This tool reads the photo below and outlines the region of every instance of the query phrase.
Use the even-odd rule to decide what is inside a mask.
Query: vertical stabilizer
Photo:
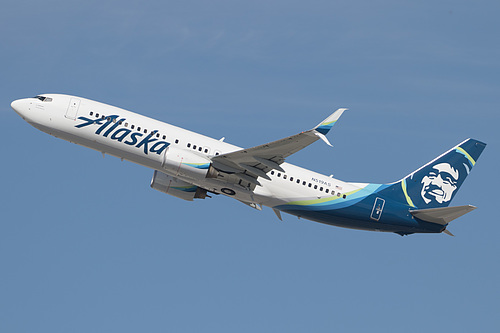
[[[467,139],[461,143],[394,184],[384,190],[385,194],[392,198],[416,208],[430,208],[447,207],[474,166],[486,145],[485,143],[472,139]]]

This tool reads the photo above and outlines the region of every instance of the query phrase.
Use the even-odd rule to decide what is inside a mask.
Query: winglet
[[[340,108],[333,113],[322,122],[313,129],[323,135],[326,135],[330,130],[343,113],[344,111],[349,110],[346,108]]]
[[[331,147],[332,147],[332,145],[329,141],[326,136],[321,133],[317,131],[313,133],[325,142],[325,143]]]

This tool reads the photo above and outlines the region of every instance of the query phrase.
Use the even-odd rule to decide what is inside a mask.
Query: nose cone
[[[27,99],[20,99],[12,102],[11,105],[12,109],[22,117],[25,118],[25,115],[29,109],[29,103]]]

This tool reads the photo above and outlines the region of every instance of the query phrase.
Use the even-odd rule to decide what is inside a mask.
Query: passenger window
[[[329,189],[326,189],[325,192],[328,193],[329,193]]]
[[[190,148],[191,146],[191,144],[189,143],[187,143],[187,147]]]
[[[290,181],[293,181],[293,177],[290,177]]]
[[[141,131],[141,127],[137,127],[137,131]]]
[[[285,173],[283,176],[283,179],[287,179],[287,175]]]
[[[314,189],[317,189],[319,187],[316,185],[314,185]]]
[[[93,112],[91,110],[90,112],[90,116],[93,116]]]
[[[195,145],[193,145],[193,149],[196,150],[197,146]]]
[[[281,173],[278,172],[277,175],[277,177],[281,177]]]
[[[303,181],[302,184],[303,185],[305,186],[306,185],[306,181]]]
[[[131,129],[134,129],[135,125],[131,125]]]
[[[157,132],[156,137],[159,138],[160,136],[159,132],[158,134]]]
[[[273,169],[271,172],[271,175],[275,175],[273,174],[275,173]]]
[[[97,112],[96,114],[96,118],[99,118],[99,114]]]
[[[208,154],[209,153],[209,149],[207,148],[205,148],[204,152]]]
[[[202,151],[202,147],[201,146],[197,149],[201,152]]]
[[[128,127],[128,123],[126,121],[124,125],[126,127]]]
[[[123,122],[121,121],[119,121],[119,125],[122,125]]]
[[[216,156],[220,154],[221,153],[217,152],[215,154]]]
[[[177,140],[176,138],[175,143],[178,144],[179,142],[178,138]],[[164,137],[164,139],[165,139],[165,138]]]
[[[343,199],[346,199],[346,194],[344,194],[343,197]]]
[[[321,188],[318,190],[323,191],[323,187],[319,187]]]
[[[300,179],[297,179],[296,182],[298,184],[300,184]]]
[[[312,184],[310,183],[309,182],[308,187],[312,187]]]
[[[163,135],[162,139],[165,140],[166,139],[166,135]],[[176,141],[176,143],[177,143],[177,142]]]
[[[339,193],[338,191],[337,196],[340,197],[341,195],[340,191]]]
[[[147,129],[144,129],[144,133],[146,134],[148,132]]]

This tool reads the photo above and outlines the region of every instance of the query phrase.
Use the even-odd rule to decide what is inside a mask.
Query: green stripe
[[[474,160],[463,148],[459,147],[457,147],[456,150],[457,150],[463,154],[464,154],[467,159],[469,159],[469,160],[472,164],[472,166],[474,166],[476,162]]]
[[[413,207],[416,207],[413,203],[407,192],[406,185],[406,180],[402,180],[401,183],[403,192],[406,198],[408,204]]]

